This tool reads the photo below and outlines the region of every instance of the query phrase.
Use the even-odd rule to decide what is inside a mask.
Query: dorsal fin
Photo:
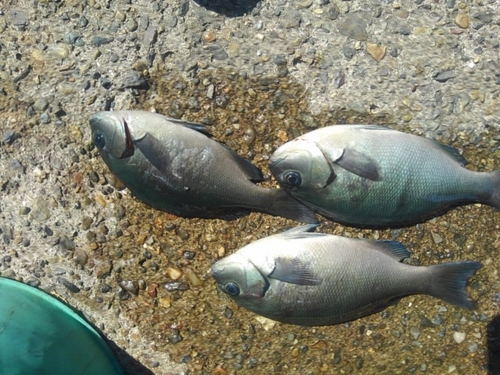
[[[451,146],[443,144],[437,141],[433,140],[432,140],[436,146],[455,160],[462,166],[464,166],[469,163],[468,162],[458,151],[457,149]]]
[[[382,252],[390,256],[400,262],[405,259],[411,256],[411,254],[405,246],[401,243],[397,241],[385,240],[379,241],[381,240],[367,240],[372,243],[373,247]]]
[[[185,121],[186,120],[181,120],[169,118],[167,118],[167,120],[178,125],[184,126],[191,129],[196,131],[210,138],[212,138],[211,134],[203,124]]]

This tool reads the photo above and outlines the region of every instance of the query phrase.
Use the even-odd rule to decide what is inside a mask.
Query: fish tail
[[[476,271],[482,267],[481,263],[473,261],[462,261],[460,262],[454,262],[431,266],[429,270],[433,276],[432,279],[429,294],[433,296],[441,299],[447,302],[466,309],[473,309],[476,303],[469,299],[469,296],[466,288],[468,280]]]
[[[297,200],[281,189],[274,189],[270,206],[267,211],[271,214],[295,220],[301,222],[311,224],[317,224],[319,222],[314,212],[309,208]]]
[[[493,191],[490,198],[488,199],[486,203],[498,209],[500,209],[500,170],[495,170],[497,171],[490,172],[493,184]]]

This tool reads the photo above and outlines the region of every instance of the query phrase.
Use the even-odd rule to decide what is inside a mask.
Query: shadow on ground
[[[197,4],[204,7],[209,10],[231,17],[236,17],[241,16],[252,11],[259,2],[261,0],[192,0]]]
[[[495,316],[487,326],[487,336],[488,358],[488,375],[500,375],[500,315]]]
[[[130,375],[153,375],[155,374],[131,356],[125,351],[119,347],[113,342],[107,339],[105,340],[109,346],[123,369],[125,374]]]

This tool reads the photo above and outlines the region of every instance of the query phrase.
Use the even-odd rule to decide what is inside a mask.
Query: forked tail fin
[[[460,307],[468,309],[472,309],[475,307],[475,303],[469,299],[469,298],[466,288],[468,280],[476,271],[482,267],[481,263],[473,261],[463,261],[457,262],[446,263],[438,265],[430,266],[430,270],[432,275],[432,282],[430,287],[429,294],[433,296]]]

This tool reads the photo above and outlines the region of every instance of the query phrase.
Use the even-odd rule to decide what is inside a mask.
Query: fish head
[[[112,158],[117,159],[123,159],[134,155],[134,146],[132,136],[127,121],[126,116],[119,112],[114,112],[104,111],[92,114],[89,120],[92,132],[92,141],[99,150],[104,159]]]
[[[264,297],[266,292],[269,287],[269,283],[267,279],[252,262],[242,255],[238,253],[234,253],[212,265],[211,272],[221,290],[242,305],[254,304],[260,302]]]
[[[295,192],[321,189],[329,185],[335,178],[335,174],[332,165],[315,142],[298,138],[283,145],[275,151],[270,160],[269,166],[272,173],[275,177],[282,188],[291,192]]]

